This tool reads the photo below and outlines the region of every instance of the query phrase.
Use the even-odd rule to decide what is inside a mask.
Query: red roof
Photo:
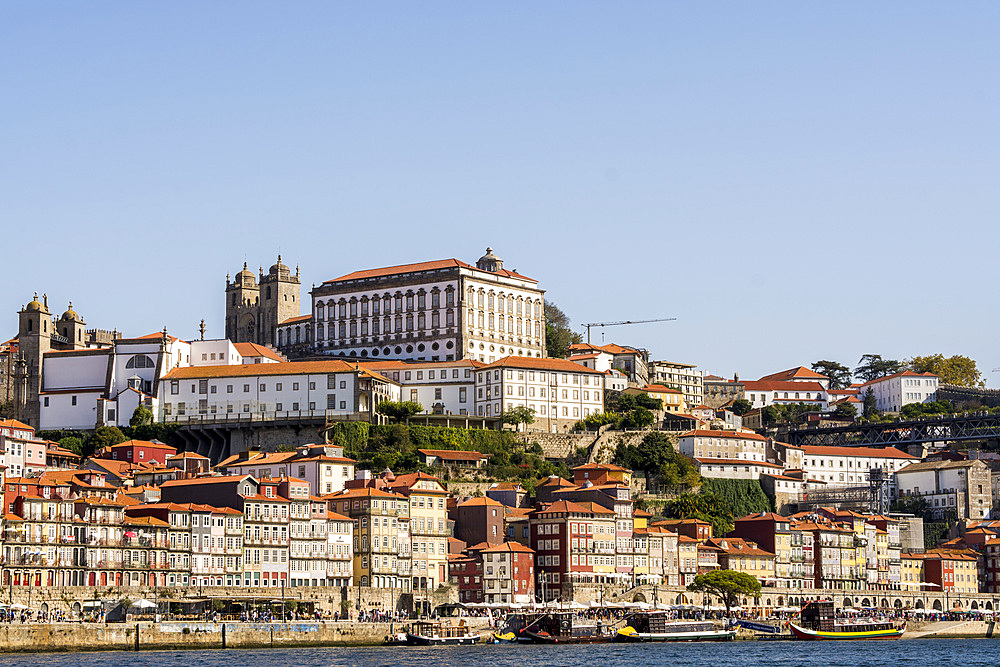
[[[376,269],[356,271],[334,279],[324,281],[324,285],[332,284],[338,282],[389,276],[399,274],[413,273],[451,268],[462,268],[474,271],[482,271],[476,267],[456,259],[446,259],[385,267]],[[509,270],[502,269],[496,273],[503,276],[536,282],[535,280]]]
[[[939,376],[930,372],[920,373],[908,370],[905,370],[897,373],[873,379],[874,380],[856,385],[859,387],[864,387],[890,379],[900,377],[921,377],[938,378]]]
[[[250,342],[245,342],[241,343],[234,343],[234,346],[239,354],[244,357],[265,357],[280,362],[287,361],[284,357],[270,348],[266,346]]]
[[[700,463],[710,465],[734,465],[759,466],[782,469],[782,465],[773,464],[768,462],[737,459],[709,458],[694,458]]]
[[[794,368],[761,377],[758,381],[786,381],[794,379],[800,379],[805,378],[819,380],[826,380],[828,377],[804,367],[802,366]]]
[[[785,381],[767,380],[760,380],[758,381],[745,381],[744,384],[745,391],[776,391],[821,392],[825,391],[822,385],[817,382]]]
[[[306,314],[289,318],[279,323],[279,326],[293,324],[299,322],[310,320],[313,316],[310,314]]]
[[[875,458],[889,458],[912,459],[917,460],[919,459],[893,447],[880,448],[864,447],[838,446],[816,446],[806,445],[802,447],[805,454],[809,455],[824,456],[851,456]]]
[[[500,368],[510,368],[540,370],[544,371],[598,374],[603,374],[602,372],[589,368],[566,359],[507,356],[484,366],[480,370]]]
[[[759,440],[763,441],[768,439],[758,434],[751,432],[719,431],[721,430],[692,430],[681,435],[680,437],[687,437],[691,436],[698,437],[707,437],[730,438],[742,439]]]
[[[444,460],[467,461],[476,461],[489,459],[487,455],[474,451],[452,450],[441,450],[419,449],[417,451],[427,456],[439,458]]]

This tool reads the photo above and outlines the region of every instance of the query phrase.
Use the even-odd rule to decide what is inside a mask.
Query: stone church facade
[[[279,324],[299,315],[301,306],[299,268],[293,276],[288,267],[283,264],[279,255],[275,264],[270,267],[266,276],[261,267],[258,277],[249,271],[246,264],[232,281],[227,274],[226,285],[226,338],[235,343],[248,342],[277,347],[276,332]]]

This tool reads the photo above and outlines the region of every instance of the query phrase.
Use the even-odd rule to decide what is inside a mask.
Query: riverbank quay
[[[82,623],[17,623],[0,625],[0,653],[99,651],[120,650],[135,651],[149,650],[282,648],[316,646],[373,646],[382,644],[385,638],[405,625],[400,623],[363,623],[347,621],[248,623],[237,622],[203,623],[196,622]],[[469,619],[474,629],[484,633],[489,629],[486,619]]]

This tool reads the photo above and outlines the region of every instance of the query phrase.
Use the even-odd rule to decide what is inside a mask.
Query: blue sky
[[[941,352],[975,357],[993,387],[1000,384],[996,307],[1000,154],[998,76],[1000,3],[461,3],[47,2],[0,6],[0,91],[0,218],[8,252],[0,303],[8,336],[16,332],[16,312],[36,291],[48,293],[50,308],[59,314],[70,299],[89,325],[138,335],[162,329],[193,338],[203,317],[210,337],[223,335],[225,273],[273,263],[276,253],[301,270],[305,287],[353,270],[446,257],[474,261],[490,244],[510,267],[536,278],[575,323],[674,316],[677,322],[607,330],[605,340],[646,347],[657,357],[696,363],[709,372],[749,378],[827,357],[853,366],[864,352],[899,358]]]

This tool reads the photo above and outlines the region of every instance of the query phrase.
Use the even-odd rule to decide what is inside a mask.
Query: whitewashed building
[[[806,445],[801,447],[802,453],[802,468],[806,479],[823,483],[824,488],[864,486],[869,482],[868,472],[874,468],[879,468],[886,472],[890,481],[890,489],[894,483],[894,476],[897,471],[920,459],[892,447],[879,448],[865,447],[812,446]]]
[[[869,390],[875,398],[877,410],[881,411],[898,412],[903,406],[913,403],[935,402],[939,381],[939,377],[931,373],[917,373],[913,371],[905,371],[880,378],[858,385],[859,396],[862,400]]]
[[[471,359],[461,359],[452,361],[426,362],[413,362],[389,360],[368,360],[360,365],[379,373],[400,384],[400,400],[418,402],[424,409],[422,414],[442,414],[469,415],[474,413],[475,370],[485,364]]]
[[[534,423],[527,426],[528,430],[555,432],[566,431],[578,421],[604,409],[603,392],[604,373],[584,367],[569,360],[548,358],[508,357],[475,370],[476,381],[475,414],[481,416],[499,416],[521,405],[534,410]]]
[[[171,371],[162,378],[162,421],[180,423],[250,417],[266,420],[286,417],[322,415],[336,418],[371,420],[378,402],[399,400],[399,385],[378,374],[342,360],[304,361],[231,366],[209,366],[178,368]]]

